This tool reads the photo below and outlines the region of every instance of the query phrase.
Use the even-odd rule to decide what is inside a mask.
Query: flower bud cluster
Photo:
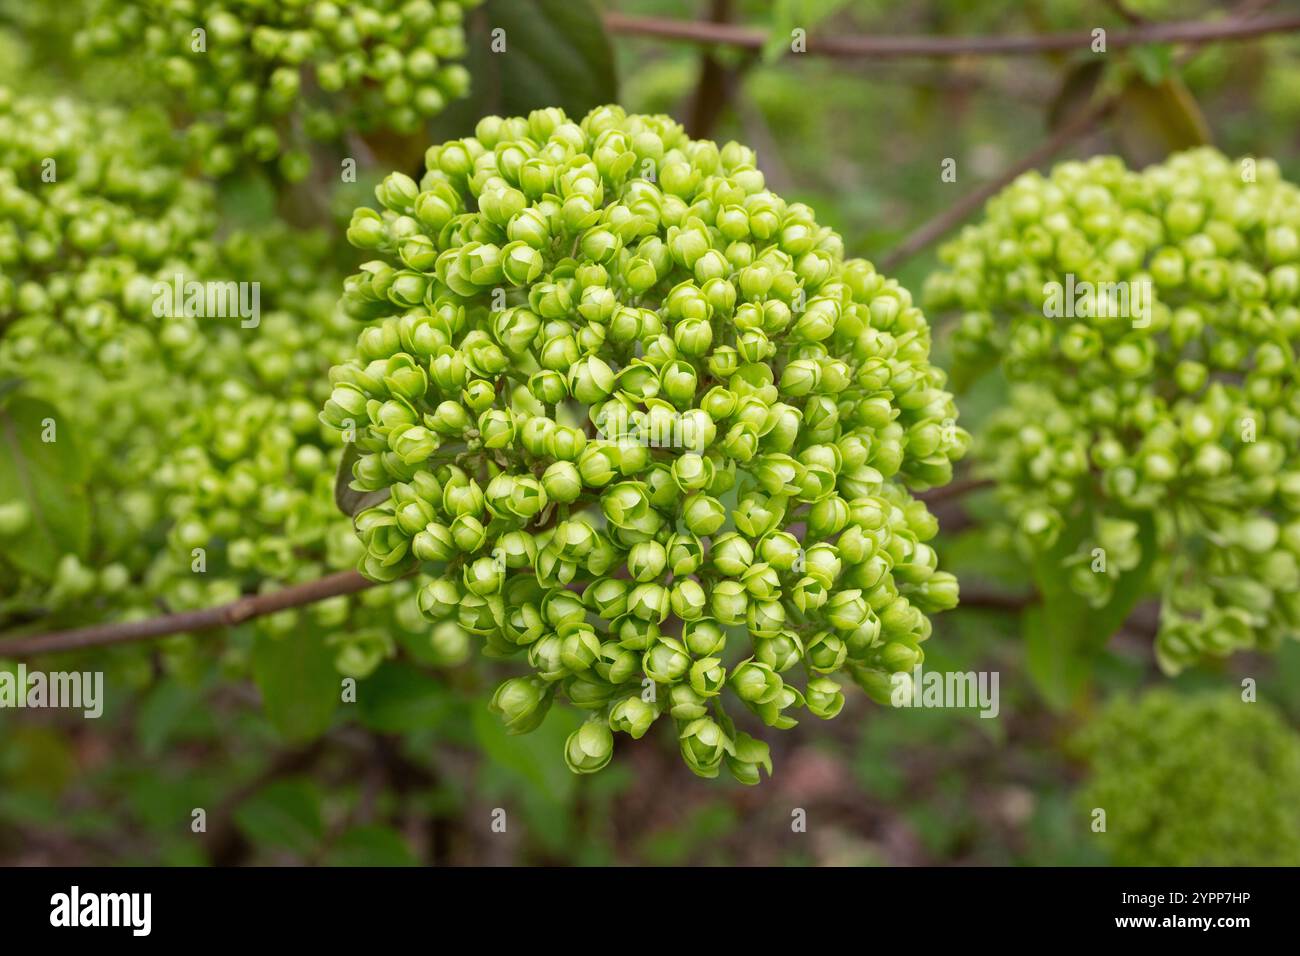
[[[1061,568],[1075,590],[1100,606],[1111,598],[1118,578],[1143,560],[1140,526],[1151,524],[1164,605],[1156,652],[1170,672],[1206,656],[1275,643],[1300,629],[1300,393],[1295,376],[1295,344],[1300,338],[1300,193],[1269,160],[1230,160],[1212,150],[1199,148],[1137,173],[1110,157],[1059,164],[1048,177],[1027,173],[989,203],[983,222],[966,228],[941,254],[947,267],[928,281],[927,304],[963,311],[955,343],[961,377],[996,359],[1015,392],[1010,405],[994,418],[982,454],[1000,484],[1020,541],[1039,557],[1086,524]]]
[[[430,147],[420,181],[393,172],[375,189],[382,208],[356,210],[347,237],[377,256],[345,283],[344,306],[365,323],[351,360],[334,368],[321,420],[356,442],[353,488],[387,496],[355,517],[365,575],[386,582],[422,569],[436,578],[419,592],[419,608],[433,620],[455,620],[495,657],[526,657],[533,674],[503,682],[491,705],[513,732],[533,730],[558,696],[591,714],[569,741],[564,759],[575,772],[597,771],[610,761],[616,731],[638,738],[662,715],[672,718],[687,766],[706,778],[727,770],[748,784],[770,767],[767,745],[737,729],[721,704],[727,689],[768,727],[790,728],[801,710],[829,719],[842,708],[841,673],[887,701],[890,674],[918,664],[931,629],[928,614],[956,604],[956,580],[936,567],[934,517],[908,491],[946,483],[967,444],[942,372],[929,363],[929,328],[907,291],[862,260],[845,260],[841,239],[801,203],[788,203],[767,189],[750,148],[691,140],[672,119],[601,107],[576,122],[557,109],[480,120],[474,136]]]
[[[1300,816],[1293,797],[1300,787],[1300,736],[1273,706],[1263,701],[1244,701],[1236,694],[1199,693],[1185,696],[1163,688],[1134,699],[1120,698],[1110,703],[1081,733],[1077,742],[1091,766],[1091,774],[1078,797],[1084,813],[1106,812],[1106,833],[1089,835],[1103,842],[1113,864],[1132,866],[1244,866],[1295,865],[1300,859]]]
[[[157,464],[153,481],[162,490],[169,549],[151,571],[149,586],[172,608],[199,608],[231,600],[251,588],[277,588],[354,566],[362,552],[349,520],[334,507],[334,483],[342,452],[339,434],[317,422],[317,410],[329,391],[325,375],[331,365],[348,357],[355,337],[355,326],[337,307],[337,298],[322,288],[318,270],[327,257],[318,234],[274,230],[241,235],[222,246],[227,269],[259,275],[268,309],[255,331],[229,325],[205,327],[204,356],[195,373],[202,381],[201,396],[175,426]],[[415,580],[277,613],[254,623],[262,637],[272,639],[308,625],[334,651],[337,668],[348,677],[363,678],[396,652],[395,635],[427,635],[420,659],[426,663],[456,663],[468,656],[468,635],[453,627],[435,628],[420,616],[414,601]]]
[[[83,56],[109,56],[139,65],[147,82],[164,84],[196,119],[187,128],[187,137],[205,172],[219,177],[232,171],[245,156],[256,162],[277,162],[280,173],[295,182],[309,171],[308,139],[335,140],[345,134],[377,128],[409,133],[469,91],[469,73],[459,61],[465,54],[464,15],[482,0],[361,0],[357,2],[260,0],[187,0],[159,4],[150,0],[101,0],[75,38],[74,47]]]
[[[216,223],[211,187],[183,177],[163,116],[89,107],[67,100],[20,97],[0,87],[0,350],[0,366],[17,367],[54,354],[86,353],[106,375],[119,374],[160,351],[181,359],[198,351],[192,319],[155,317],[153,287],[158,279],[180,269],[196,272],[207,270],[217,253],[212,238]]]
[[[29,546],[37,518],[22,497],[0,500],[0,585],[11,610],[74,623],[91,607],[97,622],[156,614],[159,604],[177,610],[219,605],[253,589],[281,586],[356,564],[358,545],[349,522],[333,507],[333,481],[341,453],[338,435],[315,420],[327,392],[326,370],[349,355],[356,331],[320,278],[330,267],[328,237],[276,227],[217,238],[212,190],[182,176],[180,152],[169,149],[167,126],[149,114],[94,110],[67,101],[17,97],[0,90],[0,351],[0,379],[55,407],[51,440],[72,444],[89,478],[77,492],[89,498],[84,546],[61,555],[45,575],[7,557]],[[411,598],[415,581],[262,619],[256,626],[262,633],[283,633],[303,617],[336,649],[340,671],[362,677],[394,650],[394,634],[428,634],[433,645],[421,660],[448,663],[465,657],[468,635],[423,621]],[[262,309],[256,324],[154,309],[156,283],[170,286],[177,273],[188,279],[257,283]],[[166,660],[179,663],[176,640]]]

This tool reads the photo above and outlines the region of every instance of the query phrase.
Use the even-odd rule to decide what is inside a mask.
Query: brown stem
[[[970,192],[907,236],[900,245],[882,259],[880,265],[883,270],[888,272],[950,231],[975,212],[988,200],[1024,173],[1040,165],[1095,128],[1104,117],[1112,111],[1118,102],[1118,97],[1110,96],[1098,101],[1058,129],[1050,137],[995,179]]]
[[[976,478],[972,477],[954,481],[944,486],[935,488],[919,493],[915,497],[931,505],[963,496],[993,486],[995,481],[989,478]]]
[[[1037,602],[1038,598],[1036,594],[1010,594],[975,585],[961,585],[958,609],[983,609],[1018,612]]]
[[[975,190],[909,234],[898,247],[882,259],[880,265],[885,272],[891,270],[953,229],[1020,175],[1049,160],[1066,147],[1095,129],[1120,103],[1120,93],[1115,93],[1097,100],[1069,122],[1059,127],[1048,139],[993,181]],[[1245,0],[1225,20],[1199,25],[1206,27],[1234,24],[1238,27],[1268,27],[1263,32],[1300,30],[1300,17],[1278,17],[1267,19],[1253,19],[1256,13],[1270,4],[1271,0]],[[1183,36],[1193,43],[1176,58],[1179,66],[1185,65],[1207,41],[1230,38],[1205,34],[1198,37]],[[1107,39],[1108,47],[1125,45],[1122,39],[1163,27],[1189,27],[1197,24],[1153,24],[1129,34],[1110,34]],[[1240,39],[1249,34],[1233,34]]]
[[[907,57],[1004,56],[1036,55],[1049,52],[1090,51],[1094,37],[1090,31],[1018,36],[979,36],[975,37],[858,35],[807,37],[806,51],[810,54],[837,57],[868,57],[878,59]],[[1107,49],[1120,49],[1154,43],[1196,43],[1250,39],[1273,33],[1300,31],[1300,16],[1290,15],[1256,20],[1235,16],[1215,21],[1198,21],[1149,23],[1123,31],[1107,31]],[[604,15],[608,32],[707,45],[725,45],[760,51],[769,40],[768,30],[729,24],[635,16],[611,12]]]
[[[36,635],[9,641],[0,641],[0,658],[17,658],[146,640],[167,635],[233,626],[248,620],[320,601],[331,597],[359,592],[376,585],[355,571],[342,571],[322,578],[263,594],[246,596],[227,604],[137,621],[120,622]]]
[[[707,47],[701,52],[699,73],[686,123],[688,134],[694,138],[708,138],[722,114],[730,97],[733,78],[730,71],[714,54],[712,48]],[[726,25],[732,16],[732,0],[711,0],[709,22],[718,25]]]

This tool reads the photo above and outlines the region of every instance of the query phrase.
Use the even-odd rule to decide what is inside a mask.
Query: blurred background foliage
[[[336,652],[309,615],[290,622],[273,647],[260,624],[129,648],[48,658],[33,667],[106,671],[107,709],[97,722],[69,712],[0,710],[0,864],[729,864],[792,865],[1300,863],[1294,793],[1300,713],[1300,647],[1288,643],[1277,656],[1245,654],[1168,679],[1158,674],[1148,636],[1119,632],[1093,667],[1091,689],[1065,710],[1050,708],[1027,674],[1017,608],[976,600],[936,620],[926,669],[1000,673],[1000,716],[983,720],[972,710],[890,710],[851,695],[839,721],[801,725],[772,743],[776,777],[756,789],[690,776],[668,736],[651,735],[594,777],[574,777],[558,757],[579,716],[558,710],[530,737],[508,737],[485,707],[490,689],[509,669],[480,659],[450,667],[422,624],[392,626],[393,653],[360,680],[357,703],[313,708],[308,687],[337,685]],[[1117,152],[1138,165],[1207,137],[1228,154],[1272,155],[1292,182],[1300,177],[1300,36],[1210,45],[1181,70],[1156,47],[1112,56],[1103,75],[1083,55],[867,60],[785,55],[788,33],[974,35],[1124,28],[1141,19],[1211,19],[1229,8],[1209,0],[927,0],[907,5],[880,0],[609,0],[606,11],[687,20],[721,16],[771,33],[764,52],[716,50],[632,35],[603,36],[586,4],[490,0],[473,29],[511,18],[514,40],[550,81],[529,83],[489,58],[470,56],[474,92],[411,138],[375,136],[358,152],[359,182],[337,186],[318,178],[294,185],[255,168],[220,182],[217,206],[227,229],[281,214],[298,224],[337,228],[385,170],[418,162],[423,143],[468,133],[479,114],[560,105],[577,114],[614,97],[630,111],[673,113],[695,134],[752,144],[771,188],[842,232],[849,253],[879,260],[915,227],[1012,164],[1086,104],[1090,91],[1140,74],[1146,87],[1070,154]],[[0,0],[0,84],[141,106],[152,94],[127,63],[81,64],[67,52],[81,5]],[[991,495],[975,494],[941,513],[940,555],[968,595],[1020,593],[1029,579],[999,526]],[[961,396],[962,424],[974,432],[1002,395],[988,381]],[[915,294],[935,259],[927,251],[894,271]],[[321,283],[333,280],[353,253],[341,247],[321,254]],[[934,315],[936,363],[946,365],[945,317]],[[1244,678],[1254,680],[1259,704],[1239,703]],[[1093,808],[1107,809],[1108,832],[1093,832]],[[957,159],[956,182],[940,179],[943,159]],[[566,29],[542,34],[538,13]]]

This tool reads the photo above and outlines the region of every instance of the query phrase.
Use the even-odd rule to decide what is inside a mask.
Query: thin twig
[[[993,590],[975,585],[962,585],[960,589],[958,609],[982,609],[1014,612],[1018,612],[1033,604],[1039,599],[1035,593],[1014,594]]]
[[[1121,102],[1121,93],[1115,93],[1095,101],[1071,121],[1058,128],[1048,139],[993,181],[973,191],[909,234],[900,245],[881,260],[880,265],[884,271],[890,271],[953,229],[1019,176],[1049,160],[1069,145],[1094,130]],[[1260,26],[1270,24],[1279,29],[1296,29],[1277,26],[1293,18],[1254,19],[1255,15],[1270,4],[1271,0],[1246,0],[1222,22]],[[1180,67],[1186,65],[1204,44],[1215,38],[1204,36],[1180,53],[1177,62]],[[1108,45],[1114,45],[1115,34],[1108,37]]]
[[[321,578],[268,593],[247,596],[223,605],[142,620],[113,623],[31,636],[11,641],[0,641],[0,658],[18,658],[147,640],[172,634],[201,631],[233,626],[248,620],[320,601],[327,598],[355,593],[376,585],[355,571],[343,571]]]
[[[949,232],[984,205],[986,201],[998,193],[1021,175],[1051,159],[1076,140],[1088,134],[1114,109],[1118,102],[1118,96],[1110,96],[1096,102],[1070,121],[1058,128],[1050,137],[995,179],[970,192],[909,234],[899,245],[880,261],[881,269],[888,272]]]
[[[993,486],[995,481],[989,478],[981,478],[969,477],[954,481],[946,485],[934,488],[917,494],[917,498],[931,505],[957,498]]]
[[[813,55],[874,58],[1036,55],[1049,52],[1090,50],[1095,38],[1090,30],[1039,35],[954,37],[934,36],[884,36],[862,35],[807,37],[806,52]],[[1300,16],[1290,15],[1257,20],[1231,17],[1215,21],[1194,21],[1150,23],[1122,31],[1106,31],[1106,49],[1120,49],[1154,43],[1193,43],[1252,39],[1266,34],[1300,31]],[[762,29],[737,25],[636,16],[610,12],[604,15],[606,29],[611,33],[709,45],[723,45],[761,51],[767,44],[771,34]]]

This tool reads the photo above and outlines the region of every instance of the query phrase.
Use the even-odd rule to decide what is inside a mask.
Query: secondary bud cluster
[[[640,738],[660,715],[673,718],[686,764],[703,777],[727,769],[747,784],[771,767],[766,745],[736,729],[721,703],[726,688],[768,726],[787,729],[801,709],[828,719],[842,708],[841,672],[886,701],[890,674],[917,665],[931,629],[927,614],[956,604],[956,579],[936,569],[934,518],[905,489],[944,484],[967,444],[941,371],[929,364],[929,327],[905,290],[862,260],[845,260],[840,236],[816,223],[812,210],[769,191],[748,147],[692,140],[670,119],[602,107],[576,122],[557,109],[481,121],[472,137],[431,147],[420,182],[394,172],[376,188],[382,209],[357,209],[347,234],[354,245],[379,254],[345,284],[344,307],[366,323],[352,360],[332,369],[322,420],[356,442],[353,488],[388,495],[356,516],[364,574],[386,582],[422,569],[437,577],[418,594],[421,611],[479,636],[491,656],[525,656],[534,672],[502,683],[492,706],[516,733],[536,728],[557,695],[592,715],[568,743],[565,760],[577,773],[598,770],[610,760],[614,731]]]
[[[1065,550],[1061,569],[1075,590],[1100,605],[1109,600],[1118,579],[1143,559],[1142,526],[1147,523],[1164,600],[1157,649],[1162,665],[1172,672],[1200,658],[1258,646],[1270,647],[1300,627],[1300,393],[1296,385],[1294,344],[1300,337],[1300,193],[1269,160],[1232,161],[1207,148],[1178,155],[1138,173],[1112,158],[1062,163],[1047,177],[1027,173],[989,203],[984,221],[967,228],[941,252],[948,267],[927,283],[928,305],[965,310],[956,339],[962,377],[996,359],[1015,389],[1010,405],[994,417],[983,456],[1000,484],[1021,541],[1036,555]],[[1064,316],[1046,304],[1064,290],[1080,290]],[[1114,307],[1141,301],[1143,310]]]
[[[16,97],[0,91],[0,374],[21,398],[48,402],[49,422],[23,420],[19,454],[60,455],[86,477],[59,476],[69,501],[20,483],[0,489],[0,588],[12,613],[49,615],[52,621],[74,621],[90,607],[100,622],[217,605],[256,588],[277,587],[354,565],[360,548],[349,522],[333,507],[333,481],[341,453],[338,435],[316,421],[329,367],[349,355],[356,331],[328,288],[330,248],[325,236],[276,227],[218,237],[212,189],[186,177],[161,116],[89,109],[69,101]],[[433,629],[413,605],[414,581],[261,619],[255,626],[266,639],[286,632],[304,617],[334,652],[342,673],[364,677],[408,637],[424,663],[450,663],[464,658],[469,640],[455,629]],[[187,278],[257,282],[265,309],[256,324],[156,309],[155,285],[170,289],[178,272]],[[166,644],[169,670],[202,663],[197,644],[177,637]],[[122,655],[123,679],[135,680],[130,655]]]
[[[21,97],[0,86],[0,365],[17,367],[52,354],[87,353],[107,375],[118,374],[159,351],[182,358],[193,354],[193,319],[157,318],[152,311],[154,282],[179,267],[197,273],[210,270],[216,251],[212,238],[216,221],[211,188],[183,177],[175,151],[168,146],[170,132],[161,116],[82,106],[71,101]]]
[[[187,0],[160,4],[146,0],[105,0],[95,8],[74,44],[82,54],[110,55],[140,66],[148,83],[164,82],[196,117],[186,131],[195,155],[207,173],[220,176],[232,171],[243,156],[258,162],[275,162],[288,180],[302,179],[311,165],[305,138],[326,140],[378,128],[410,133],[468,91],[469,73],[458,61],[465,55],[464,14],[481,0],[364,0],[360,2],[283,2],[279,0]]]

